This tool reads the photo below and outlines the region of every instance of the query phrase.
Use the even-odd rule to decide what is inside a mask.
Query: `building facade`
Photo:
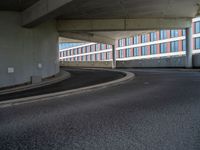
[[[154,32],[151,32],[147,34],[139,35],[122,39],[117,40],[115,46],[116,44],[116,60],[120,61],[121,60],[147,59],[151,58],[162,57],[180,56],[185,55],[186,47],[186,36],[185,38],[186,33],[185,29],[174,29],[172,30],[162,30]],[[96,43],[89,43],[77,46],[68,48],[60,48],[60,61],[112,61],[112,47],[111,45]],[[200,17],[193,19],[193,53],[200,53]]]

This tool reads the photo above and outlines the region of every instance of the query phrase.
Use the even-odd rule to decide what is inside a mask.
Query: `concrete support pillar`
[[[192,33],[193,35],[192,31],[193,33],[192,29],[192,26],[188,28],[186,28],[186,62],[185,67],[188,68],[192,68],[193,67],[192,62],[192,58],[193,44],[192,45],[193,41]]]
[[[116,67],[116,46],[114,45],[112,45],[112,58],[113,56],[112,63],[112,69],[115,69]]]

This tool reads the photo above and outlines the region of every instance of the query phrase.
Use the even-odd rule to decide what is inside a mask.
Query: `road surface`
[[[135,70],[129,69],[136,74],[136,79],[120,86],[100,90],[47,101],[25,104],[3,108],[0,109],[0,149],[3,150],[97,150],[175,150],[200,150],[200,72],[188,72],[172,70]]]

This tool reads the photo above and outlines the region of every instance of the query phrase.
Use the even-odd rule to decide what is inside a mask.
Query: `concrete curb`
[[[50,100],[56,98],[60,98],[72,95],[88,92],[95,91],[109,87],[111,87],[115,86],[120,85],[135,78],[135,74],[134,73],[117,70],[113,70],[116,72],[119,72],[125,74],[126,76],[120,79],[115,80],[104,83],[99,84],[85,87],[59,92],[48,94],[36,96],[29,97],[17,99],[4,101],[0,102],[0,108],[2,108],[17,105],[34,102],[41,101]],[[110,71],[112,70],[104,69],[102,70],[107,70]],[[97,70],[101,70],[101,69],[94,69]]]
[[[49,85],[60,82],[67,79],[71,77],[71,74],[68,72],[61,70],[60,72],[55,78],[49,79],[40,83],[27,85],[14,88],[4,90],[0,91],[0,95],[9,94],[17,92],[21,92],[23,91],[37,88]]]

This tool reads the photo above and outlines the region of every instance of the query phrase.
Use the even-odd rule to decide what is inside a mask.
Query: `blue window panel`
[[[160,40],[167,39],[167,31],[165,30],[161,30],[160,33]]]
[[[200,38],[195,38],[195,49],[200,49]]]
[[[107,52],[107,60],[111,59],[110,58],[110,52]]]
[[[142,49],[142,56],[143,56],[148,54],[147,50],[147,46],[143,46]]]
[[[178,37],[178,30],[170,30],[170,34],[171,38]]]
[[[123,47],[123,39],[119,39],[121,40],[118,40],[118,47]]]
[[[132,39],[134,39],[133,43],[135,44],[139,44],[139,37],[138,36],[134,36],[134,38]]]
[[[200,21],[199,21],[195,23],[195,33],[200,33]]]
[[[146,43],[147,41],[147,35],[145,34],[141,36],[142,40],[142,43]]]
[[[139,56],[139,48],[134,48],[134,56]]]
[[[161,43],[160,46],[160,53],[166,53],[167,51],[167,43]]]
[[[173,41],[175,42],[171,42],[170,45],[171,48],[170,49],[171,52],[178,52],[179,48],[178,41]]]
[[[157,36],[156,32],[151,32],[150,35],[150,41],[156,41],[157,40]]]
[[[101,60],[104,60],[104,53],[101,53]]]
[[[182,41],[183,51],[186,51],[186,40],[184,40]]]
[[[110,49],[113,47],[110,45],[107,46],[109,50]]]
[[[124,57],[123,54],[123,50],[119,50],[119,58],[123,58]]]
[[[106,45],[105,44],[101,44],[101,50],[105,50],[106,49]]]
[[[128,49],[126,49],[126,57],[130,57],[131,53],[130,55],[130,48]]]
[[[186,30],[184,28],[182,31],[182,36],[186,36]]]
[[[100,44],[96,44],[96,51],[99,51],[100,50],[99,45]]]
[[[157,45],[155,44],[156,45],[151,45],[150,48],[150,53],[153,54],[157,54]]]
[[[132,45],[131,44],[131,38],[126,38],[126,46]]]

